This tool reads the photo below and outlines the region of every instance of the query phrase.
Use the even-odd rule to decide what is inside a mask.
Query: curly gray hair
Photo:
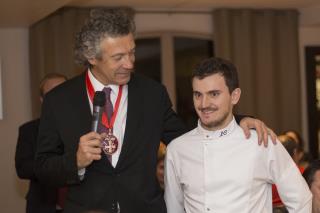
[[[100,44],[103,39],[107,37],[113,37],[124,36],[130,34],[130,33],[135,34],[135,24],[133,18],[133,12],[126,8],[105,9],[99,8],[101,9],[94,9],[90,12],[90,16],[89,18],[81,29],[76,35],[75,48],[75,62],[80,65],[84,65],[86,68],[91,66],[87,59],[94,59],[92,58],[101,59],[102,56],[100,48]]]

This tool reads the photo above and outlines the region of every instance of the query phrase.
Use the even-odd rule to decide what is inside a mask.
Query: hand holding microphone
[[[93,106],[92,127],[91,125],[92,132],[91,132],[80,137],[80,140],[77,152],[77,163],[78,169],[81,169],[86,167],[91,164],[93,160],[100,160],[101,158],[101,142],[103,139],[103,135],[101,135],[97,132],[99,125],[101,122],[102,114],[104,110],[105,100],[105,93],[102,91],[96,91],[93,100]]]

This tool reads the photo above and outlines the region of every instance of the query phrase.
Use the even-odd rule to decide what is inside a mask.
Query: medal
[[[107,134],[107,135],[102,142],[102,149],[106,155],[110,155],[114,154],[117,150],[118,146],[118,141],[117,139],[113,134],[110,128]]]
[[[111,155],[115,153],[117,151],[118,147],[118,140],[112,131],[117,113],[119,108],[121,98],[122,94],[122,85],[120,85],[118,95],[116,100],[115,107],[114,111],[111,117],[110,122],[109,121],[105,112],[102,115],[102,120],[101,124],[105,126],[105,127],[108,131],[106,136],[101,143],[103,152],[107,155]],[[87,89],[91,102],[93,101],[94,94],[94,90],[89,78],[88,73],[87,72],[86,79],[86,83]]]

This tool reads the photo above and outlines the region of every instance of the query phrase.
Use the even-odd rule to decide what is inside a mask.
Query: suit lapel
[[[140,125],[143,118],[143,98],[140,91],[140,86],[135,78],[134,74],[133,74],[129,83],[128,84],[128,102],[127,113],[126,126],[124,138],[122,148],[116,168],[117,167],[118,168],[122,165],[124,160],[129,152],[136,146],[139,140],[139,133],[138,135]]]

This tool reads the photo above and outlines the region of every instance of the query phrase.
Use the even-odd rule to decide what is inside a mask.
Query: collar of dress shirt
[[[116,95],[118,94],[119,86],[119,85],[112,84],[106,85],[102,84],[100,81],[95,78],[90,69],[88,69],[89,77],[90,80],[93,87],[95,91],[102,91],[104,87],[107,87],[111,88],[112,93]]]
[[[234,116],[232,120],[225,128],[219,130],[211,131],[213,130],[208,130],[203,128],[200,122],[200,120],[198,120],[198,123],[197,130],[200,135],[203,136],[204,139],[215,139],[224,137],[230,134],[235,129],[236,125],[237,125]]]

